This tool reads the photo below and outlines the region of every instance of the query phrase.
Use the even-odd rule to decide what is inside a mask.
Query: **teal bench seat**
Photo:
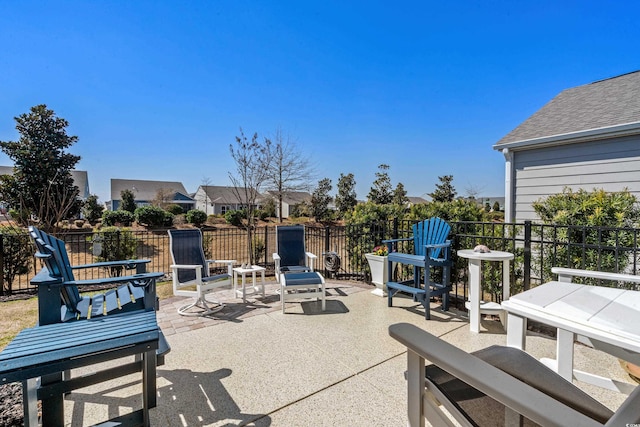
[[[149,408],[156,407],[156,350],[160,347],[161,335],[156,318],[156,311],[142,311],[102,317],[94,319],[45,325],[24,329],[0,354],[0,384],[22,381],[25,401],[25,426],[38,426],[36,399],[42,400],[42,426],[64,426],[64,394],[74,390],[137,372],[142,373],[142,409],[109,421],[108,425],[149,426]],[[63,371],[83,367],[131,355],[137,356],[133,361],[73,378],[65,378]],[[37,377],[41,377],[41,384],[35,388]]]

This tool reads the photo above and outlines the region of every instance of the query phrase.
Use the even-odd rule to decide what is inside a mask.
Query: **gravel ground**
[[[22,403],[22,387],[20,383],[13,383],[0,386],[0,426],[11,427],[24,425],[24,421]]]

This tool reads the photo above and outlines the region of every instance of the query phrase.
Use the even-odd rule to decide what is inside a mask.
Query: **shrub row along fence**
[[[553,279],[551,268],[556,266],[638,274],[640,255],[639,243],[640,229],[543,225],[527,222],[515,223],[453,222],[451,235],[454,266],[452,273],[453,294],[460,301],[467,300],[467,260],[456,257],[456,251],[484,244],[492,249],[512,252],[516,257],[511,264],[511,294],[516,293]],[[386,239],[411,237],[412,221],[389,220],[375,223],[344,226],[306,226],[306,249],[319,256],[316,269],[332,280],[370,281],[370,271],[364,255]],[[66,242],[72,265],[87,264],[109,259],[151,259],[147,271],[163,271],[169,277],[171,260],[167,230],[148,231],[125,231],[105,233],[81,231],[68,232],[57,236]],[[2,283],[3,293],[18,292],[32,292],[29,281],[42,266],[33,256],[34,251],[26,235],[6,234],[0,240],[0,266],[3,272]],[[205,255],[212,259],[235,259],[240,264],[249,261],[246,232],[239,228],[203,229]],[[275,226],[256,228],[254,240],[257,263],[273,273],[274,265],[271,254],[275,251]],[[500,263],[484,263],[483,268],[483,285],[486,299],[499,302],[502,294]],[[104,269],[76,270],[77,279],[104,277],[114,273]],[[30,251],[26,269],[16,268],[17,253],[20,249]],[[404,242],[397,250],[411,251],[411,242]],[[405,279],[411,272],[407,270],[401,270],[395,273]],[[630,284],[617,285],[631,288]]]

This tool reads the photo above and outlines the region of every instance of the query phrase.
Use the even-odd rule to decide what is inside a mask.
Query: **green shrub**
[[[269,218],[269,214],[265,211],[260,209],[258,210],[256,210],[255,214],[257,218],[263,221],[264,221]]]
[[[12,208],[8,210],[8,212],[11,219],[12,219],[19,224],[24,226],[28,225],[30,217],[29,211],[25,210],[20,210]]]
[[[142,225],[152,228],[157,227],[170,227],[173,223],[174,215],[156,206],[144,206],[142,207],[136,208],[134,216],[137,222]]]
[[[166,227],[171,227],[173,224],[174,219],[175,217],[176,216],[171,213],[166,211],[164,213],[163,226]]]
[[[128,211],[120,210],[115,211],[104,211],[102,217],[102,224],[105,226],[114,226],[119,225],[126,226],[130,226],[134,220],[134,215]]]
[[[171,213],[174,215],[179,215],[185,213],[183,208],[180,205],[176,204],[169,204],[165,209],[166,211]]]
[[[84,216],[89,222],[94,223],[102,217],[104,211],[104,207],[98,203],[98,196],[94,195],[90,195],[84,203],[83,202],[82,212]]]
[[[432,202],[424,204],[417,204],[411,207],[409,214],[409,219],[421,220],[433,217],[439,217],[450,223],[461,221],[484,221],[486,218],[484,210],[473,201],[461,199],[457,199],[449,202]]]
[[[275,199],[272,197],[270,197],[262,204],[261,209],[266,215],[268,217],[269,217],[273,218],[277,216],[277,208]]]
[[[189,210],[186,215],[186,218],[187,222],[191,223],[199,227],[200,226],[207,221],[207,217],[206,213],[200,210],[195,209],[193,210]]]
[[[92,251],[97,254],[96,261],[101,262],[127,260],[136,258],[136,252],[139,241],[134,235],[132,231],[126,228],[112,227],[104,227],[99,232],[95,233],[92,239]],[[114,266],[112,267],[106,267],[112,277],[122,276],[123,266]]]
[[[389,218],[397,217],[402,220],[403,208],[397,205],[389,204],[382,205],[371,202],[357,204],[354,209],[345,213],[346,237],[347,251],[351,268],[357,271],[362,271],[366,269],[367,262],[364,255],[372,251],[374,247],[380,245],[382,240],[391,238],[389,227],[384,227],[380,224],[386,224]]]
[[[612,272],[616,271],[623,272],[630,262],[628,249],[637,245],[633,231],[625,228],[637,227],[640,220],[640,209],[637,198],[627,190],[619,192],[608,193],[601,189],[590,192],[581,189],[574,193],[570,188],[565,188],[561,194],[553,195],[533,203],[533,208],[543,223],[564,226],[555,230],[554,237],[557,243],[554,251],[543,253],[545,270],[537,273],[551,279],[550,267],[555,266],[562,266]],[[533,226],[533,232],[540,235],[540,228]],[[538,261],[531,266],[541,265]]]
[[[28,273],[33,258],[34,250],[29,241],[29,237],[26,231],[22,229],[10,226],[0,226],[0,236],[2,237],[3,263],[3,269],[2,273],[4,281],[4,289],[0,287],[0,295],[10,295],[12,292],[12,285],[16,276]]]
[[[241,226],[242,224],[242,219],[246,217],[245,216],[244,211],[240,210],[230,210],[225,213],[225,218],[226,222],[232,225],[237,226]]]

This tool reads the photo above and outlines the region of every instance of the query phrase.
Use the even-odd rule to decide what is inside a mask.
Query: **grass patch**
[[[38,300],[36,296],[28,299],[9,301],[0,303],[0,350],[4,349],[15,336],[22,330],[36,325],[38,317]],[[161,300],[173,296],[172,282],[167,281],[165,282],[157,283],[156,288],[158,296]]]
[[[38,316],[38,299],[35,297],[23,300],[17,300],[0,303],[0,350],[5,348],[15,336],[22,330],[36,325]]]

